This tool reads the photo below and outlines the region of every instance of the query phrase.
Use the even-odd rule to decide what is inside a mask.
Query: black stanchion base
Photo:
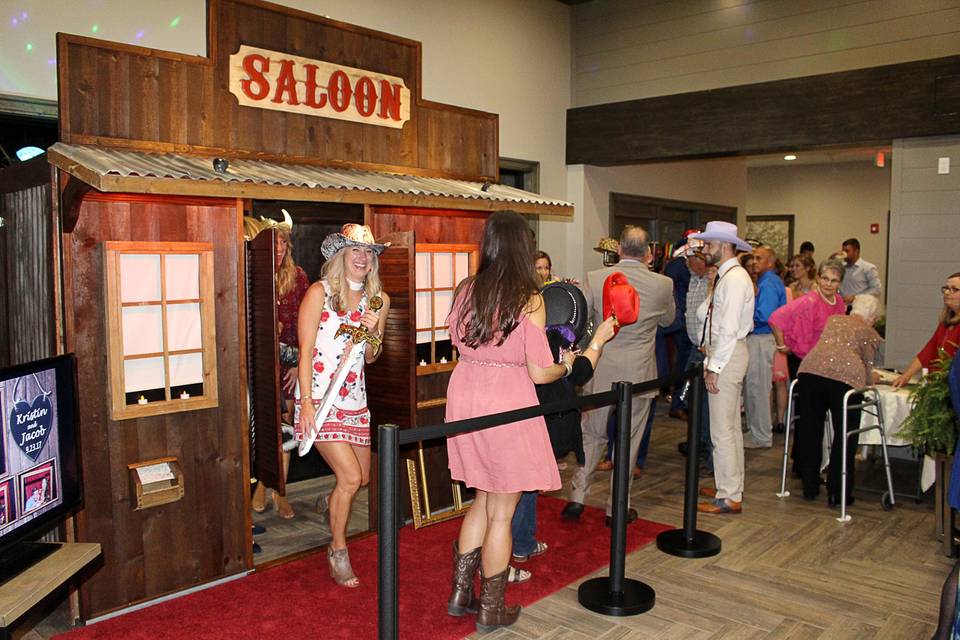
[[[610,577],[602,577],[589,580],[581,584],[578,590],[578,600],[581,605],[589,610],[606,615],[623,617],[644,613],[652,609],[655,603],[655,591],[649,586],[642,582],[631,579],[624,579],[623,592],[617,595],[610,593]]]
[[[657,546],[659,550],[672,555],[688,558],[702,558],[717,555],[721,549],[721,539],[715,535],[701,530],[696,530],[692,543],[688,543],[683,529],[674,529],[663,532],[657,536]]]

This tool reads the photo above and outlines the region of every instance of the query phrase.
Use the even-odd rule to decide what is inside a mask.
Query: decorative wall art
[[[776,253],[778,258],[785,263],[794,255],[794,215],[747,215],[746,238],[759,241],[763,244],[770,246]]]

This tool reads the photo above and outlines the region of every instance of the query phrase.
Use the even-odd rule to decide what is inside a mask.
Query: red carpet
[[[377,637],[377,537],[371,536],[350,545],[351,560],[362,585],[357,589],[340,588],[329,577],[325,553],[317,554],[238,580],[56,636],[70,640],[109,638],[138,639],[241,639],[286,640],[319,638],[330,639],[373,639]],[[451,546],[462,521],[457,519],[419,530],[409,526],[400,531],[400,637],[404,640],[433,640],[462,638],[475,632],[475,616],[456,618],[446,615],[446,600],[449,594],[452,563]],[[541,496],[538,506],[538,538],[548,543],[550,551],[521,565],[534,573],[532,580],[507,588],[507,603],[529,605],[609,563],[609,530],[603,525],[603,511],[588,506],[579,523],[565,523],[559,517],[562,501]],[[670,527],[640,519],[627,527],[627,551],[633,551],[653,540],[658,533]]]

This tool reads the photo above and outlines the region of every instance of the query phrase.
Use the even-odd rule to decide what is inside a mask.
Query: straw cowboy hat
[[[707,241],[719,241],[734,244],[739,251],[752,252],[754,248],[744,240],[738,237],[738,229],[736,224],[723,221],[710,221],[707,224],[704,232],[691,235],[689,238]]]
[[[342,226],[341,232],[329,234],[324,240],[321,247],[321,253],[327,261],[340,250],[347,247],[358,246],[371,248],[378,257],[392,243],[376,243],[369,226],[352,223],[348,223]]]

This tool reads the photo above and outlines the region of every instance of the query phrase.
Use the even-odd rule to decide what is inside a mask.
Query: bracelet
[[[298,403],[301,404],[308,403],[312,403],[313,399],[309,397],[302,397],[298,399]]]
[[[595,351],[599,352],[603,349],[602,348],[598,343],[591,343],[589,347]]]
[[[788,349],[787,345],[783,344],[785,345],[776,345],[776,347],[775,347],[777,351],[785,351]]]
[[[561,363],[564,367],[566,371],[563,377],[567,377],[571,374],[573,370],[573,366],[570,364],[566,362],[561,362]]]

